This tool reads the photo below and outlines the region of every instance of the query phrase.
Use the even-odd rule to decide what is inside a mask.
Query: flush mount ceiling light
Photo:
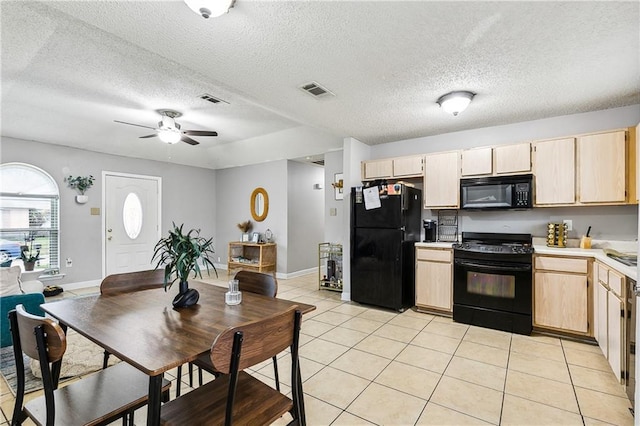
[[[231,7],[233,7],[234,0],[184,0],[188,7],[195,12],[201,16],[206,19],[210,17],[218,17],[228,12]]]
[[[444,95],[439,98],[437,102],[445,112],[453,114],[455,116],[466,109],[475,95],[474,93],[467,91],[455,91]]]

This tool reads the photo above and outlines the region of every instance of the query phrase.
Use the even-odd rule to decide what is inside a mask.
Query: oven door
[[[473,259],[459,259],[454,260],[454,304],[464,305],[487,309],[531,315],[532,309],[532,264],[512,263]]]

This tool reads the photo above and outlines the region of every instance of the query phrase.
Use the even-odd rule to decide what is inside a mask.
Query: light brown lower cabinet
[[[452,290],[453,282],[452,249],[435,249],[416,247],[416,254],[415,297],[415,303],[417,307],[426,310],[434,310],[447,313],[452,312]]]
[[[624,359],[625,353],[624,349],[626,343],[624,337],[626,331],[624,327],[625,318],[624,313],[624,303],[625,277],[602,263],[596,262],[594,266],[594,275],[598,281],[595,306],[597,310],[596,315],[597,331],[595,337],[612,370],[620,382],[624,381],[625,364]]]
[[[555,331],[588,336],[593,335],[589,320],[590,316],[589,263],[589,259],[546,256],[536,256],[534,262],[534,299],[533,322],[534,327],[550,329]]]

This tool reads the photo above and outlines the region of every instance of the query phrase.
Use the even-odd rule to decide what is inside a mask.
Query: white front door
[[[105,258],[103,271],[105,276],[117,273],[122,273],[153,269],[152,259],[154,246],[160,238],[160,190],[161,178],[155,177],[117,174],[104,171],[104,186],[105,190],[104,207],[105,214],[104,227],[104,248]]]

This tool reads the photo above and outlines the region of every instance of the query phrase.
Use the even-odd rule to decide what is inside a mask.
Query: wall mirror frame
[[[252,192],[250,202],[251,215],[256,222],[260,222],[265,220],[267,216],[269,208],[269,200],[268,195],[265,189],[261,187],[258,187]]]

